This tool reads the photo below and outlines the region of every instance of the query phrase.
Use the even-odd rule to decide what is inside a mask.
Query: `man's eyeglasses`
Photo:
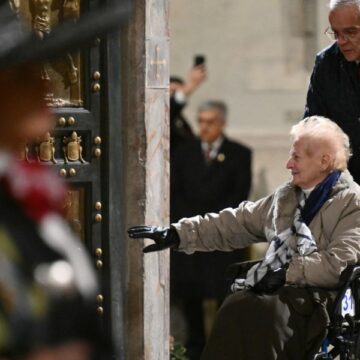
[[[344,30],[340,32],[331,30],[331,27],[327,27],[324,33],[326,34],[331,41],[336,41],[340,39],[342,39],[346,41],[350,41],[353,40],[359,35],[360,31],[360,27],[356,26],[352,27]]]

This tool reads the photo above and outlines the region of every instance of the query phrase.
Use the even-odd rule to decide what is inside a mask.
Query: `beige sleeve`
[[[269,211],[272,200],[272,195],[256,202],[242,202],[239,207],[235,209],[229,208],[222,210],[219,214],[209,213],[204,216],[198,216],[182,219],[177,223],[171,225],[176,228],[181,240],[180,245],[178,250],[190,254],[196,251],[211,251],[215,250],[230,251],[248,246],[252,243],[265,241],[264,228],[265,218]]]
[[[298,256],[294,256],[291,261],[287,274],[287,282],[306,285],[330,288],[338,286],[339,278],[341,273],[348,265],[352,265],[358,263],[360,259],[360,209],[358,201],[353,201],[349,206],[343,206],[343,210],[335,227],[330,236],[328,248],[304,257]],[[327,220],[330,221],[335,221],[335,217]]]

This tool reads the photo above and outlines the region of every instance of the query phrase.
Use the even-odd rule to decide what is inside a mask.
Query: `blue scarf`
[[[304,206],[301,212],[301,218],[303,222],[307,225],[309,225],[319,210],[323,205],[330,195],[333,187],[339,178],[341,173],[338,169],[328,175],[321,183],[317,185],[315,189],[312,191],[310,195],[306,201]]]

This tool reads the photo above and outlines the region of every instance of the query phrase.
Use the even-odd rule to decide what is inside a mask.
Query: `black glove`
[[[135,226],[128,229],[128,233],[129,237],[134,238],[148,238],[154,240],[155,244],[150,245],[146,246],[143,250],[144,253],[162,250],[169,248],[178,247],[180,243],[180,239],[175,228],[169,227],[164,228],[153,226]]]
[[[277,269],[268,271],[264,277],[257,283],[253,286],[252,290],[257,293],[272,293],[274,292],[284,285],[286,281],[286,268],[279,268]]]

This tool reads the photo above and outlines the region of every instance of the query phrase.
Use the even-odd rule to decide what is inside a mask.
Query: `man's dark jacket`
[[[186,141],[196,138],[195,137],[191,128],[188,122],[185,118],[182,112],[186,104],[187,103],[181,103],[177,102],[174,96],[170,96],[170,146],[171,156],[173,155],[177,147],[182,145]]]
[[[218,212],[227,207],[237,207],[240,203],[248,198],[251,184],[251,150],[245,146],[225,138],[219,150],[216,158],[207,164],[202,153],[200,140],[196,139],[188,142],[177,149],[171,168],[171,219],[173,223],[183,217],[188,217],[196,215],[203,215],[208,212]],[[174,253],[172,257],[172,278],[179,286],[184,285],[187,289],[191,288],[190,282],[195,287],[194,291],[200,292],[202,296],[213,298],[222,298],[227,291],[224,279],[224,270],[230,263],[241,260],[238,252],[226,253],[220,252],[212,253],[197,253],[191,256],[178,253]]]
[[[356,63],[347,61],[344,57],[336,43],[320,52],[317,56],[310,83],[307,96],[307,102],[304,116],[320,115],[329,118],[337,123],[350,138],[353,155],[349,163],[349,169],[356,182],[360,183],[360,80]]]
[[[227,207],[237,207],[240,202],[248,198],[251,182],[251,149],[231,141],[225,138],[218,152],[218,157],[207,164],[204,158],[200,141],[195,139],[184,142],[176,148],[171,157],[171,219],[173,223],[183,217],[187,217],[195,215],[203,215],[208,212],[217,212]],[[203,300],[208,299],[215,299],[220,303],[228,292],[229,286],[225,281],[224,272],[228,265],[242,260],[240,250],[231,252],[196,253],[192,255],[188,255],[178,252],[171,252],[171,302],[180,304],[186,321],[188,339],[186,346],[189,359],[198,360],[206,341],[203,312]]]

